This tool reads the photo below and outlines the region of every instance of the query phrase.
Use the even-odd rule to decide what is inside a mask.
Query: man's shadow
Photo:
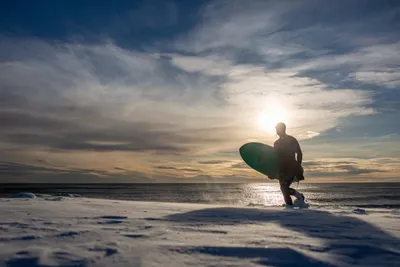
[[[184,251],[195,253],[241,258],[254,259],[260,264],[268,266],[336,266],[339,260],[341,266],[344,263],[351,265],[368,266],[398,266],[400,259],[400,243],[398,239],[373,225],[353,216],[339,215],[326,211],[310,210],[283,210],[279,211],[263,209],[243,208],[210,208],[169,215],[165,217],[166,220],[186,224],[206,226],[219,225],[237,225],[241,224],[270,222],[278,224],[284,228],[307,235],[312,238],[317,238],[323,242],[323,246],[317,247],[310,246],[309,250],[316,253],[330,253],[330,262],[318,260],[290,248],[241,247],[223,246],[211,246],[187,247]]]

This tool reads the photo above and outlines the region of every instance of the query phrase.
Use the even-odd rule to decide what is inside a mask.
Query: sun
[[[275,132],[275,127],[278,122],[284,122],[286,123],[288,119],[287,113],[287,109],[286,109],[278,103],[276,102],[270,102],[265,109],[261,111],[258,117],[258,124],[261,129],[262,130],[266,132],[273,133]]]

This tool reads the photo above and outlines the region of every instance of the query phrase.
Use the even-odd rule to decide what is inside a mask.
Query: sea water
[[[135,183],[129,184],[106,184],[1,184],[0,189],[0,197],[5,197],[16,192],[32,192],[38,194],[50,194],[54,195],[73,194],[78,194],[85,197],[124,200],[170,202],[205,203],[224,204],[278,206],[282,205],[283,199],[277,183],[251,183],[247,184],[223,183],[187,183],[183,184],[175,183],[166,184],[158,183],[139,184]],[[342,183],[328,184],[324,183],[314,184],[303,183],[298,185],[293,183],[292,187],[302,192],[311,205],[326,206],[351,206],[363,208],[400,208],[400,183]]]

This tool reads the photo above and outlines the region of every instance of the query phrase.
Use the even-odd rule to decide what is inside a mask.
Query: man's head
[[[279,122],[276,126],[275,129],[276,127],[276,132],[278,136],[284,136],[286,133],[286,126],[283,122]]]

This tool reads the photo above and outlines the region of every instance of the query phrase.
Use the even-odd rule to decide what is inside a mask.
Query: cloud
[[[246,163],[242,162],[240,162],[232,164],[230,168],[235,169],[249,169],[249,167]]]
[[[6,40],[0,44],[8,53],[0,64],[1,75],[0,102],[4,103],[0,111],[0,122],[3,126],[0,132],[0,138],[7,142],[23,145],[34,145],[64,150],[101,151],[152,151],[188,152],[191,145],[201,143],[210,143],[222,141],[218,131],[211,137],[198,136],[192,128],[202,131],[210,127],[200,115],[201,110],[187,110],[196,107],[195,87],[197,82],[207,82],[207,77],[191,77],[182,76],[182,79],[170,79],[168,72],[174,72],[171,68],[163,66],[162,61],[154,59],[151,55],[124,50],[111,44],[90,46],[86,45],[70,44],[56,46],[38,41],[26,41],[18,42]],[[186,120],[186,116],[197,117],[197,125],[184,126],[181,120]],[[24,50],[25,45],[30,47],[31,54]],[[187,111],[183,116],[182,109]]]
[[[365,174],[383,172],[387,172],[386,170],[378,169],[366,168],[362,169],[357,167],[353,165],[337,165],[336,168],[340,170],[342,170],[351,175]]]
[[[198,72],[203,73],[209,75],[221,76],[229,74],[229,69],[234,67],[232,62],[216,55],[202,56],[187,56],[179,54],[168,54],[170,60],[173,65],[184,70],[188,72]]]
[[[172,166],[156,166],[153,168],[164,170],[177,170],[177,168]]]
[[[400,88],[400,69],[398,68],[393,68],[389,69],[383,69],[359,71],[351,74],[349,76],[350,78],[367,83],[372,84],[384,86],[389,88],[398,89]]]
[[[215,1],[205,7],[202,16],[202,20],[194,30],[187,35],[184,39],[177,42],[177,47],[188,51],[197,53],[215,50],[224,51],[220,48],[243,48],[252,47],[257,50],[260,46],[255,45],[254,37],[263,34],[262,36],[272,35],[281,29],[283,25],[279,17],[286,13],[291,9],[299,5],[297,4],[277,4],[273,2],[257,1],[253,1],[244,7],[237,1],[232,2],[222,1]]]
[[[157,151],[182,152],[184,148],[179,146],[178,139],[185,140],[185,137],[174,134],[165,130],[153,130],[155,127],[149,123],[134,122],[128,123],[115,121],[113,122],[107,121],[108,125],[104,125],[92,127],[89,125],[84,125],[84,118],[82,118],[82,123],[71,121],[67,119],[48,116],[46,115],[33,115],[32,113],[14,112],[0,111],[0,122],[3,126],[1,131],[3,134],[3,139],[16,144],[47,147],[64,150],[127,151],[148,151],[152,150]],[[86,116],[83,112],[81,116]],[[146,135],[147,139],[143,140]]]
[[[320,133],[312,131],[307,131],[307,138],[312,138],[320,135]]]
[[[51,183],[66,183],[105,182],[151,182],[152,180],[142,173],[133,171],[126,172],[124,175],[120,175],[110,172],[97,169],[64,168],[63,167],[41,166],[25,164],[10,162],[0,161],[0,183],[34,182]]]
[[[217,165],[221,164],[230,163],[230,161],[226,160],[208,160],[204,161],[200,161],[198,162],[199,164],[210,165]]]
[[[384,160],[389,163],[388,159],[378,159],[349,159],[345,160],[337,159],[327,159],[306,161],[302,164],[304,167],[306,176],[310,176],[311,178],[338,177],[347,178],[364,177],[367,175],[373,174],[379,180],[379,174],[389,175],[399,168],[394,165],[396,164],[388,164],[382,165],[382,160]],[[398,163],[399,161],[397,158],[394,162]]]
[[[30,174],[34,173],[36,174],[45,173],[60,174],[58,173],[81,174],[88,174],[90,173],[98,175],[103,175],[107,173],[101,170],[87,169],[66,169],[50,167],[36,166],[10,162],[0,162],[0,172],[3,174],[19,175],[26,174]]]
[[[29,38],[0,37],[0,160],[12,157],[15,162],[37,163],[38,154],[45,162],[58,154],[58,164],[72,166],[106,166],[115,171],[124,171],[107,162],[123,159],[125,171],[156,172],[169,171],[210,174],[228,178],[232,168],[240,175],[247,175],[244,163],[238,163],[238,147],[248,141],[273,142],[275,133],[264,132],[259,116],[269,110],[265,124],[273,124],[275,119],[281,116],[273,107],[279,104],[285,111],[285,121],[291,134],[304,141],[306,155],[312,157],[353,157],[376,154],[378,158],[395,154],[393,142],[397,140],[360,139],[360,133],[374,132],[374,136],[397,132],[393,124],[400,99],[394,91],[399,87],[398,67],[400,48],[397,32],[387,30],[398,13],[398,7],[387,12],[372,1],[322,4],[318,1],[300,1],[292,4],[280,1],[252,1],[244,6],[238,1],[212,1],[196,12],[200,19],[193,27],[181,26],[188,31],[173,34],[167,39],[147,34],[142,38],[156,40],[152,45],[141,40],[134,46],[131,39],[123,41],[115,36],[136,34],[144,29],[171,28],[179,25],[181,9],[174,4],[161,5],[165,13],[153,20],[151,14],[160,13],[152,4],[124,12],[113,20],[108,17],[107,38],[98,37],[91,43]],[[369,167],[354,161],[348,164],[330,163],[329,171],[322,165],[309,165],[315,174],[365,175],[369,173],[380,173],[381,167]],[[330,131],[344,126],[343,133]],[[149,166],[156,160],[164,166]],[[375,130],[389,128],[388,133]],[[125,165],[125,161],[132,161],[132,166]],[[347,128],[360,129],[350,133]],[[134,25],[140,24],[135,33]],[[331,16],[332,12],[342,16]]]
[[[203,172],[199,169],[192,168],[186,167],[181,168],[183,167],[166,166],[156,166],[152,168],[155,168],[153,169],[166,170],[182,171],[185,172],[193,172],[197,173],[198,172]]]
[[[127,169],[119,167],[114,167],[115,170],[122,171],[129,171]]]
[[[303,68],[324,68],[322,69],[336,68],[339,66],[347,65],[358,68],[365,69],[377,68],[392,67],[397,67],[397,63],[399,58],[398,52],[400,48],[400,42],[396,42],[387,44],[375,44],[370,46],[357,48],[355,51],[349,53],[338,55],[328,55],[319,57],[303,65]]]
[[[317,27],[299,15],[310,13],[317,4],[311,0],[294,5],[274,2],[256,1],[245,7],[240,8],[232,2],[218,1],[206,7],[203,16],[203,22],[188,35],[177,40],[175,47],[186,52],[182,54],[169,54],[172,64],[186,71],[220,76],[224,78],[219,94],[224,101],[228,109],[239,113],[235,121],[245,127],[260,127],[247,118],[258,117],[260,112],[273,102],[279,102],[289,111],[287,121],[294,133],[302,138],[312,138],[338,124],[341,120],[355,116],[371,115],[376,113],[374,102],[375,93],[372,89],[358,88],[345,82],[359,70],[367,66],[371,68],[380,68],[397,61],[397,43],[384,44],[370,40],[368,46],[361,46],[362,34],[370,34],[365,30],[357,33],[362,25],[356,20],[350,20],[345,24],[323,22]],[[332,69],[343,74],[328,79],[316,74]],[[345,11],[342,5],[331,4],[329,9]],[[383,13],[379,13],[370,20],[382,17]],[[384,52],[387,56],[378,58]],[[329,10],[321,8],[323,13]]]
[[[373,93],[369,91],[363,91],[345,88],[339,88],[335,89],[315,79],[296,76],[297,72],[292,69],[269,70],[265,68],[247,65],[235,65],[232,61],[229,67],[223,68],[225,80],[220,86],[219,96],[225,101],[225,110],[236,113],[235,123],[251,128],[257,128],[256,120],[251,121],[247,118],[257,118],[263,110],[278,103],[287,111],[286,122],[296,133],[304,138],[313,138],[321,132],[326,130],[337,124],[340,119],[352,116],[368,115],[376,113],[370,106],[372,102]],[[219,66],[214,70],[212,66],[202,73],[221,73]],[[191,66],[180,66],[185,70]]]

